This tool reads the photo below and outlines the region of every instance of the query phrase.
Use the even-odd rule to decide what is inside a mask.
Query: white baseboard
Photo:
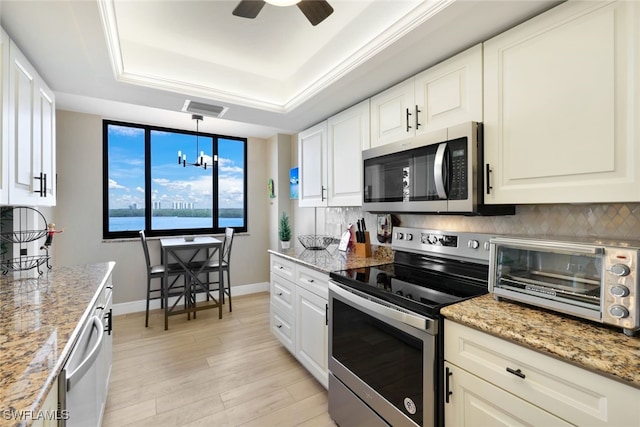
[[[123,303],[113,304],[113,315],[119,315],[145,311],[146,305],[146,300],[140,300]],[[237,296],[250,294],[254,293],[265,292],[269,290],[269,281],[260,283],[232,286],[232,296]],[[150,303],[150,309],[160,309],[160,300],[152,300]],[[174,303],[177,297],[169,298],[169,305]],[[204,294],[199,294],[197,300],[204,300],[205,296]]]

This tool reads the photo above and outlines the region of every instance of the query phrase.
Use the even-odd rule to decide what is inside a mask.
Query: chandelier
[[[204,151],[199,150],[199,122],[203,119],[203,115],[192,115],[192,120],[196,120],[196,159],[195,163],[187,163],[187,157],[185,153],[184,155],[180,149],[178,152],[178,164],[182,164],[183,167],[187,167],[185,166],[188,165],[199,167],[203,167],[206,171],[207,167],[207,164],[204,160]],[[200,156],[198,158],[198,151]]]

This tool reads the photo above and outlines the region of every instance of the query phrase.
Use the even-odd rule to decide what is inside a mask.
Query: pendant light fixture
[[[187,156],[179,150],[178,153],[178,164],[182,164],[185,168],[187,164],[198,167],[203,167],[206,171],[207,167],[207,164],[204,160],[204,151],[199,151],[199,122],[203,119],[203,115],[194,115],[192,115],[192,120],[196,120],[196,159],[195,163],[187,163]]]

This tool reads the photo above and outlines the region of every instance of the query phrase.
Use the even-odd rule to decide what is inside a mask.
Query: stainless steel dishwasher
[[[112,337],[112,285],[108,282],[97,299],[95,304],[89,312],[90,314],[84,324],[77,341],[59,376],[59,398],[61,409],[66,410],[68,414],[68,419],[60,420],[59,427],[96,427],[101,425],[107,396],[108,384],[111,371]]]

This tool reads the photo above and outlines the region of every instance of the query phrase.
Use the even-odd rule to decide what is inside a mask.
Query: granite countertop
[[[0,277],[0,397],[0,425],[30,425],[30,419],[8,420],[9,411],[39,411],[75,341],[90,310],[115,266],[114,261],[81,266],[55,267],[51,270],[46,270],[39,278],[34,270],[10,273]]]
[[[372,245],[372,253],[371,257],[357,257],[353,251],[342,252],[338,250],[336,245],[329,246],[329,248],[324,250],[307,250],[300,246],[296,246],[285,250],[270,250],[267,252],[283,257],[325,273],[347,269],[357,268],[385,264],[393,262],[393,251],[391,247],[387,246],[380,246]]]
[[[448,319],[524,346],[622,382],[640,389],[640,337],[629,337],[623,334],[621,329],[612,328],[516,303],[503,300],[497,302],[492,295],[488,294],[483,296],[471,299],[444,308],[440,311]]]

